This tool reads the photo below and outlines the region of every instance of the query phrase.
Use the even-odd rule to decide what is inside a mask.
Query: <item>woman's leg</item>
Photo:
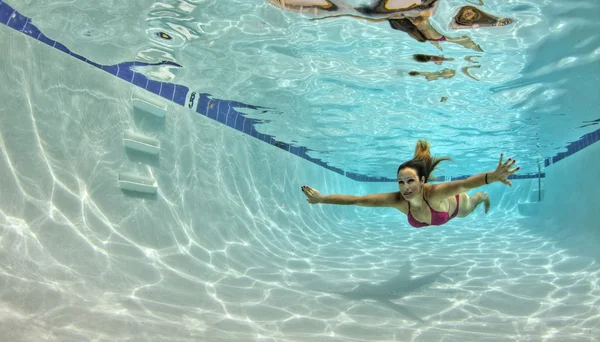
[[[463,47],[471,49],[475,51],[483,52],[482,48],[468,37],[466,36],[462,36],[464,37],[452,38],[446,38],[447,41],[450,42],[463,46]]]
[[[458,217],[465,217],[472,213],[479,204],[484,203],[484,209],[486,214],[489,210],[490,206],[490,201],[487,193],[483,192],[479,192],[470,197],[470,196],[465,193],[460,194],[460,199]]]

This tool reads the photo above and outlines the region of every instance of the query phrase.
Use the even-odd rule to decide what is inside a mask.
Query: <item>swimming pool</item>
[[[13,6],[51,40],[92,63],[71,56],[2,24],[3,57],[0,68],[6,81],[2,83],[0,134],[2,333],[7,340],[597,340],[599,280],[596,225],[590,212],[598,205],[592,180],[598,176],[597,98],[585,94],[598,85],[598,36],[579,39],[576,62],[557,57],[560,53],[548,47],[563,37],[560,32],[578,33],[550,19],[527,22],[535,31],[550,27],[546,44],[535,45],[535,37],[506,36],[499,41],[530,40],[536,55],[523,55],[521,64],[507,64],[504,68],[517,68],[524,76],[491,82],[489,73],[470,85],[464,77],[457,84],[407,81],[406,97],[417,97],[402,111],[407,118],[420,108],[430,108],[430,121],[451,123],[436,135],[436,124],[426,123],[414,135],[395,140],[391,112],[384,112],[376,120],[361,114],[368,106],[359,102],[336,108],[334,105],[347,97],[310,100],[306,92],[297,104],[292,84],[302,79],[302,73],[291,73],[270,85],[235,67],[199,79],[198,70],[216,70],[209,60],[228,56],[218,39],[208,39],[202,51],[215,51],[198,61],[196,51],[166,57],[162,65],[156,58],[160,51],[179,50],[147,42],[157,31],[124,21],[107,22],[106,38],[101,52],[94,42],[73,38],[86,30],[63,30],[64,16],[79,11],[94,19],[93,6],[77,2],[61,8],[49,2],[1,3]],[[528,161],[524,179],[515,179],[512,189],[497,184],[487,186],[493,202],[492,213],[451,222],[443,227],[417,230],[407,225],[405,217],[390,209],[306,205],[300,185],[309,184],[326,193],[394,192],[396,184],[385,181],[427,130],[435,152],[457,158],[457,166],[442,169],[445,177],[460,177],[495,165],[496,151],[520,151]],[[189,15],[202,22],[206,34],[224,31],[241,10],[249,12],[238,33],[262,28],[248,24],[264,15],[264,26],[281,30],[280,39],[296,29],[306,29],[295,13],[282,12],[254,1],[236,9],[216,2],[138,3],[136,8],[106,3],[101,9],[116,14],[143,11],[149,23],[174,36],[165,12],[156,14],[172,5],[197,6]],[[461,82],[475,95],[492,89],[504,97],[520,97],[513,111],[533,122],[542,146],[550,134],[560,133],[554,142],[561,149],[531,149],[529,133],[514,141],[507,135],[515,123],[498,128],[498,134],[484,135],[484,125],[464,118],[473,113]],[[365,42],[350,42],[344,51],[328,52],[341,61],[379,50],[378,61],[385,64],[386,41],[368,34],[392,35],[364,24],[324,22],[313,28],[317,36],[332,40],[361,24]],[[322,82],[368,97],[376,109],[382,109],[385,90],[393,84],[388,68],[376,79],[343,80],[348,74],[331,71],[326,82],[316,75],[317,90]],[[123,192],[118,183],[119,173],[135,173],[156,180],[156,195]],[[124,147],[124,132],[133,131],[161,142],[157,157]],[[538,158],[542,161],[544,198],[541,203],[531,203],[536,216],[519,215],[519,203],[536,202]],[[164,118],[136,108],[131,98],[143,98],[167,106]],[[464,148],[450,149],[454,138],[463,144],[489,139],[490,155],[476,149],[462,154]],[[410,147],[369,155],[380,146],[368,131],[390,144]],[[545,15],[563,12],[557,4],[528,5],[527,16],[541,7]],[[318,44],[298,45],[290,61],[304,59]],[[546,110],[558,114],[570,107],[570,121],[537,115]],[[315,133],[316,144],[293,128],[329,128]],[[297,110],[312,103],[323,115],[309,115]],[[441,88],[457,92],[439,107]],[[435,94],[435,104],[416,93],[422,87]],[[467,32],[476,38],[494,34],[492,30]],[[416,45],[399,39],[409,57]],[[102,36],[94,24],[87,31],[90,36]],[[484,108],[492,116],[506,114],[498,109]],[[345,141],[348,149],[327,151]],[[204,14],[222,19],[203,23]],[[350,117],[342,120],[337,111],[349,111]],[[586,18],[599,10],[586,6]],[[194,60],[208,65],[194,69]],[[559,132],[556,125],[573,125]],[[125,35],[122,42],[107,39]],[[548,96],[545,102],[537,103],[540,95]],[[491,107],[498,99],[482,102]],[[250,93],[243,103],[238,95]],[[242,62],[227,61],[242,69]],[[562,91],[550,90],[558,83]]]

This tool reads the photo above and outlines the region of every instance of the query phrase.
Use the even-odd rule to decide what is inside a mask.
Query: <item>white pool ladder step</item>
[[[154,138],[134,132],[130,130],[124,131],[123,140],[124,147],[134,150],[154,155],[158,155],[160,151],[160,141]]]
[[[167,110],[168,103],[166,99],[164,99],[159,96],[144,90],[134,90],[132,100],[133,107],[138,109],[144,112],[151,114],[160,118],[164,118],[166,114]]]
[[[167,100],[157,95],[140,88],[134,87],[131,100],[133,113],[137,110],[160,118],[164,118],[167,112],[168,104]],[[155,194],[159,191],[156,179],[152,176],[146,176],[131,172],[119,172],[117,181],[118,187],[123,190],[128,191],[146,194]],[[126,130],[123,134],[123,144],[124,148],[156,156],[160,155],[161,145],[159,140],[131,130]],[[148,169],[149,174],[152,174],[151,169]]]
[[[541,190],[537,189],[534,189],[530,192],[529,197],[529,202],[538,202],[544,199],[544,189],[542,188]]]
[[[118,184],[121,189],[141,193],[152,194],[156,194],[158,188],[156,180],[152,177],[144,176],[129,172],[124,172],[118,174]]]
[[[541,210],[541,203],[539,202],[525,202],[521,203],[518,203],[518,211],[520,215],[525,216],[534,216],[540,214]]]

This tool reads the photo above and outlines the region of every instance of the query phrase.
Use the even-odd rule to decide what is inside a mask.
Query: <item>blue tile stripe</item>
[[[288,143],[276,140],[276,138],[270,135],[260,133],[255,128],[256,125],[265,121],[246,117],[236,108],[248,108],[258,110],[266,108],[243,104],[239,102],[216,99],[212,98],[210,94],[200,93],[198,96],[198,103],[196,109],[197,113],[219,122],[246,134],[314,163],[341,175],[345,174],[343,170],[329,165],[319,159],[310,157],[307,153],[311,151],[305,147],[292,145]]]
[[[598,129],[580,137],[577,141],[571,142],[566,146],[567,151],[558,153],[554,156],[545,159],[544,165],[547,167],[587,147],[599,141],[600,139],[600,129]]]
[[[168,65],[176,67],[183,67],[175,62],[166,61],[155,63],[133,62],[126,62],[115,65],[101,65],[71,51],[61,43],[51,39],[44,35],[36,26],[32,24],[31,19],[24,16],[15,10],[2,0],[0,3],[0,22],[41,42],[59,50],[84,62],[120,78],[128,82],[152,92],[164,98],[183,106],[189,89],[183,86],[165,82],[161,82],[150,80],[144,75],[131,69],[134,67]]]
[[[0,22],[6,25],[8,25],[9,22],[15,11],[9,6],[5,3],[1,2],[3,3],[0,3]]]
[[[512,180],[519,179],[532,179],[545,178],[545,173],[543,172],[541,173],[537,173],[523,174],[517,175],[517,174],[509,176],[508,179]],[[469,175],[463,175],[465,176],[448,177],[444,177],[446,181],[463,180],[471,176]]]
[[[248,108],[256,110],[267,109],[263,107],[254,106],[234,101],[221,100],[212,98],[210,94],[197,94],[197,101],[194,97],[196,93],[191,94],[188,87],[172,83],[155,81],[132,69],[136,67],[166,65],[182,68],[178,63],[167,61],[152,64],[141,62],[126,62],[114,65],[101,65],[71,51],[64,45],[47,37],[32,23],[30,18],[25,17],[8,5],[4,0],[0,0],[0,22],[41,42],[59,50],[88,64],[111,74],[127,82],[158,95],[181,106],[187,105],[191,108],[196,104],[196,112],[200,114],[290,153],[354,180],[364,182],[396,182],[395,178],[369,176],[350,172],[331,166],[319,159],[310,157],[308,153],[312,150],[302,146],[297,146],[277,140],[272,136],[260,133],[254,127],[263,121],[247,117],[235,108]],[[582,136],[578,141],[568,144],[566,152],[562,152],[550,158],[546,158],[544,165],[548,166],[594,143],[600,139],[600,130]],[[532,179],[546,176],[536,174],[514,175],[508,179]],[[438,176],[439,181],[464,179],[469,176],[449,177]],[[591,123],[596,124],[600,119]]]

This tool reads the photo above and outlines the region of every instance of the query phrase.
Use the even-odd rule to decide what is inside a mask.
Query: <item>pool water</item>
[[[0,261],[2,304],[0,330],[7,341],[51,340],[148,341],[465,341],[598,341],[599,314],[598,230],[590,213],[597,204],[593,182],[575,182],[572,172],[589,181],[597,177],[597,97],[592,94],[598,83],[598,34],[583,37],[583,28],[592,28],[596,4],[577,2],[569,10],[557,2],[539,3],[483,4],[485,11],[515,18],[514,26],[462,31],[482,45],[484,54],[444,45],[444,52],[389,29],[389,25],[349,19],[310,21],[306,15],[285,11],[262,2],[182,1],[90,4],[82,1],[60,4],[42,0],[9,4],[49,38],[64,45],[72,54],[1,24],[3,52],[0,65],[5,81],[0,84]],[[411,156],[417,138],[429,138],[434,153],[455,158],[438,172],[449,179],[493,169],[501,151],[517,157],[526,177],[513,180],[513,186],[488,185],[493,208],[487,216],[480,207],[473,215],[435,228],[413,229],[397,209],[308,205],[299,187],[307,184],[325,193],[361,194],[397,191],[395,182],[359,181],[393,177],[398,164]],[[441,53],[454,58],[457,71],[469,63],[465,56],[479,54],[478,82],[459,72],[454,79],[429,81],[405,76],[410,69],[439,70],[438,66],[416,64],[410,55],[417,53]],[[156,194],[124,192],[117,181],[122,173],[134,173],[157,181]],[[158,156],[124,148],[123,135],[131,130],[160,142]],[[141,96],[166,105],[164,118],[135,108],[132,99]],[[442,27],[459,3],[442,3],[433,21]],[[161,87],[157,95],[136,85],[137,76]],[[556,44],[568,37],[577,38],[573,48]],[[237,108],[219,119],[225,105]],[[156,32],[167,32],[172,40],[157,38]],[[227,119],[244,120],[240,130]]]

